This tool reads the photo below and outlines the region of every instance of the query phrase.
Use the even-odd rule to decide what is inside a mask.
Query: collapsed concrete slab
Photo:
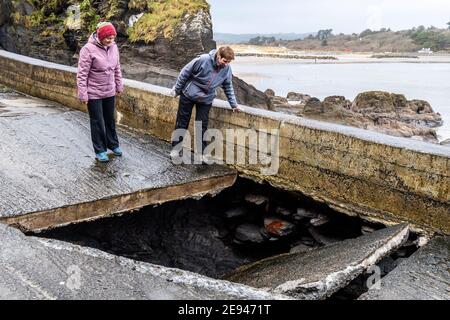
[[[0,299],[153,299],[157,300],[164,299],[289,299],[289,297],[269,293],[263,290],[229,282],[210,278],[178,269],[168,268],[147,263],[140,262],[116,256],[94,249],[86,248],[59,241],[31,237],[27,237],[18,230],[0,223]]]
[[[84,113],[65,108],[43,100],[17,95],[10,97],[2,95],[0,99],[0,134],[2,138],[0,149],[0,221],[7,224],[16,225],[23,229],[36,231],[128,211],[152,204],[158,204],[168,201],[217,193],[234,184],[236,177],[236,172],[224,166],[212,165],[174,165],[169,157],[170,145],[158,139],[129,129],[121,128],[118,133],[124,157],[111,157],[111,162],[106,164],[96,163],[90,135],[88,116]]]
[[[327,298],[391,252],[400,246],[408,239],[409,227],[403,224],[377,231],[355,239],[351,239],[304,253],[285,254],[273,257],[239,268],[225,279],[254,287],[269,289],[274,292],[291,296],[300,299],[312,300]]]
[[[434,239],[416,252],[385,277],[381,279],[380,287],[374,287],[360,297],[359,300],[450,300],[450,237],[439,237]]]

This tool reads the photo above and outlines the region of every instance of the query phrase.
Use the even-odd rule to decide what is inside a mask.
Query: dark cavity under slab
[[[339,213],[322,204],[298,194],[276,189],[267,184],[258,184],[249,180],[238,178],[235,184],[214,197],[204,197],[198,200],[192,199],[169,202],[159,206],[148,206],[134,213],[77,224],[40,233],[41,237],[57,239],[86,247],[91,247],[132,259],[191,271],[216,278],[222,277],[240,266],[283,253],[315,250],[326,244],[336,243],[360,236],[364,228],[370,226],[373,232],[385,226],[366,223],[358,218]],[[312,228],[311,223],[323,214],[328,220],[324,225]],[[266,224],[268,219],[278,221],[283,223]],[[303,215],[298,217],[298,209]]]
[[[0,150],[0,221],[23,229],[36,231],[93,219],[117,213],[130,211],[147,205],[162,203],[168,201],[217,193],[233,184],[236,178],[236,172],[224,166],[184,165],[173,165],[169,157],[170,145],[153,137],[122,128],[118,130],[119,139],[124,153],[123,157],[111,157],[111,161],[106,164],[96,163],[91,141],[88,116],[82,112],[74,111],[47,101],[16,94],[1,94],[0,99],[0,135],[2,139]]]

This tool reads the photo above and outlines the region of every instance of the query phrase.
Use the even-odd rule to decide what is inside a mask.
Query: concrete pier
[[[169,156],[170,147],[168,143],[130,129],[119,128],[118,133],[120,142],[124,153],[123,157],[110,156],[110,162],[105,164],[96,162],[91,142],[88,117],[85,113],[66,108],[55,103],[18,94],[0,94],[0,135],[2,139],[0,146],[0,222],[17,226],[22,229],[37,231],[137,209],[144,206],[186,198],[198,197],[208,194],[214,194],[232,185],[236,178],[236,172],[224,166],[188,165],[173,165]]]

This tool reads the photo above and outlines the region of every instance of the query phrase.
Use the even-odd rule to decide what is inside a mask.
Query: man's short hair
[[[220,57],[224,58],[230,61],[235,59],[235,54],[232,48],[228,46],[223,46],[218,49],[218,54],[219,52]]]

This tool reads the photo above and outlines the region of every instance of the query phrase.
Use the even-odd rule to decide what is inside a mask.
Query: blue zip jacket
[[[226,65],[222,67],[218,66],[215,58],[217,50],[213,50],[208,54],[203,54],[189,62],[181,71],[177,79],[175,87],[175,92],[179,95],[182,93],[188,98],[193,101],[205,104],[211,104],[216,96],[216,88],[222,86],[229,102],[232,108],[238,107],[232,84],[232,71],[230,66]]]

